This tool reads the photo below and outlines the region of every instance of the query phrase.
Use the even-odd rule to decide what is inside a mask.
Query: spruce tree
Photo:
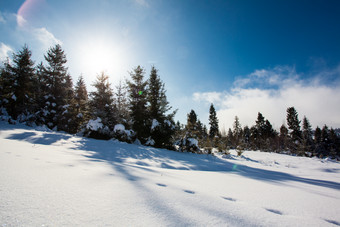
[[[287,127],[283,124],[282,125],[280,128],[279,141],[279,146],[281,150],[284,150],[288,149],[289,141],[289,136]]]
[[[219,129],[218,120],[217,118],[215,109],[213,104],[211,104],[209,111],[209,122],[210,126],[209,133],[209,137],[212,139],[220,136],[219,133]]]
[[[26,45],[17,53],[13,55],[13,65],[9,66],[10,74],[11,75],[13,84],[11,88],[11,93],[12,95],[9,100],[11,108],[9,108],[9,113],[15,120],[20,115],[25,118],[29,116],[34,113],[36,105],[36,89],[35,72],[34,63],[31,59],[32,54],[27,45]],[[25,119],[18,119],[23,121],[27,119]]]
[[[131,81],[127,81],[128,88],[129,94],[130,110],[130,114],[132,122],[132,128],[135,132],[138,138],[142,143],[146,142],[149,136],[149,124],[148,120],[149,118],[147,108],[147,92],[146,88],[147,84],[147,81],[144,81],[144,76],[145,72],[143,68],[138,66],[130,73]]]
[[[308,152],[312,151],[313,139],[313,135],[312,128],[310,124],[308,119],[304,116],[302,124],[302,150],[306,152]]]
[[[90,93],[90,99],[89,103],[90,105],[91,119],[88,124],[87,128],[89,131],[85,133],[90,137],[102,139],[108,139],[113,136],[111,133],[114,128],[115,123],[116,123],[114,106],[113,103],[113,91],[109,82],[109,77],[103,72],[97,75],[96,81],[92,84],[96,90]],[[92,122],[97,122],[97,125],[100,125],[100,127],[91,127]]]
[[[75,87],[74,96],[73,111],[74,109],[74,120],[72,129],[72,133],[79,132],[84,125],[89,119],[89,105],[87,89],[84,80],[83,76],[81,75],[78,79],[78,80]]]
[[[242,128],[240,123],[239,120],[238,116],[235,116],[234,122],[233,125],[233,137],[234,141],[233,142],[233,146],[237,148],[237,147],[241,146],[242,136]]]
[[[287,109],[287,122],[288,128],[290,131],[289,133],[291,137],[293,143],[292,146],[295,147],[294,149],[296,149],[296,146],[295,145],[299,143],[300,143],[302,135],[301,129],[300,126],[300,121],[298,118],[298,114],[294,107],[290,107],[288,108]]]
[[[42,78],[43,76],[44,85],[46,89],[46,94],[44,97],[44,105],[41,111],[40,111],[46,121],[44,123],[48,125],[51,129],[57,126],[58,130],[63,130],[68,131],[68,124],[70,119],[68,115],[69,110],[73,97],[73,90],[72,79],[68,73],[68,69],[66,66],[67,60],[66,55],[59,44],[55,46],[50,48],[45,56],[45,59],[47,63],[47,66],[43,67]]]
[[[116,87],[114,94],[114,101],[117,113],[117,123],[122,124],[126,127],[129,127],[129,106],[127,94],[127,86],[120,80],[117,86]]]
[[[148,82],[147,88],[148,92],[147,94],[148,106],[147,106],[149,118],[152,122],[151,123],[151,127],[150,134],[151,138],[154,142],[154,147],[163,147],[172,148],[172,137],[175,131],[175,124],[173,119],[175,112],[168,114],[167,113],[172,107],[170,106],[165,93],[165,85],[161,80],[158,74],[158,70],[153,66],[151,70],[150,76]]]
[[[198,138],[198,133],[199,135],[198,128],[198,122],[197,115],[194,110],[191,110],[189,114],[187,116],[186,133],[186,137],[194,138]]]

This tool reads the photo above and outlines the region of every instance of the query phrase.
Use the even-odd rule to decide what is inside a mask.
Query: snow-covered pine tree
[[[216,137],[220,137],[218,121],[216,113],[216,111],[213,104],[211,103],[209,111],[209,123],[210,127],[209,132],[209,137],[212,139]]]
[[[27,45],[25,45],[22,49],[13,55],[13,65],[8,64],[7,66],[9,70],[8,76],[13,77],[9,80],[13,83],[9,89],[10,94],[11,98],[7,93],[8,101],[8,113],[15,119],[20,118],[19,121],[32,121],[33,116],[32,115],[36,108],[35,95],[36,87],[34,62],[32,61],[31,56],[32,54]]]
[[[67,71],[68,70],[65,65],[67,62],[66,56],[64,52],[59,44],[58,44],[48,50],[47,55],[44,56],[48,66],[43,67],[42,78],[43,76],[43,86],[45,86],[46,93],[44,96],[44,103],[41,112],[42,115],[45,120],[44,124],[45,123],[48,127],[53,128],[57,127],[58,130],[63,130],[68,131],[68,124],[70,119],[68,115],[70,105],[73,98],[73,89],[72,80],[70,76]]]
[[[146,88],[147,84],[147,81],[144,81],[144,77],[145,71],[141,66],[137,66],[130,74],[131,78],[131,81],[127,81],[129,96],[129,101],[130,105],[129,107],[130,111],[130,115],[132,122],[132,128],[135,132],[137,137],[140,141],[140,142],[145,143],[150,135],[149,134],[148,120],[149,118],[147,110],[147,92]]]
[[[86,135],[93,138],[104,139],[108,139],[112,137],[112,133],[116,120],[115,112],[113,102],[113,91],[110,84],[108,80],[110,78],[103,72],[97,76],[96,80],[93,85],[97,89],[90,93],[90,99],[91,119],[88,123],[86,127],[87,127]]]
[[[11,70],[11,66],[8,57],[7,60],[3,62],[3,66],[1,67],[0,82],[0,93],[1,97],[0,98],[1,112],[0,114],[8,114],[8,112],[14,112],[14,104],[12,100],[14,87],[15,78],[12,75]]]
[[[158,70],[153,66],[152,67],[147,87],[148,92],[147,94],[148,106],[147,106],[149,117],[151,121],[150,139],[154,141],[154,146],[159,147],[172,148],[173,141],[173,137],[175,130],[175,124],[173,119],[176,111],[168,114],[167,113],[172,107],[170,106],[165,93],[165,85],[161,80],[158,74]]]
[[[85,125],[84,125],[89,119],[89,108],[88,95],[86,85],[83,76],[79,76],[79,77],[75,87],[74,95],[74,99],[72,107],[74,114],[74,123],[73,121],[71,132],[75,133],[80,131]]]

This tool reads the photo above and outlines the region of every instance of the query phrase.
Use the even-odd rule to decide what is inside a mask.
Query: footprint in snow
[[[185,190],[183,191],[189,194],[195,194],[195,192],[190,190]]]
[[[236,201],[236,199],[229,197],[222,197],[223,199],[234,202]]]
[[[281,212],[281,211],[273,209],[267,208],[265,208],[266,210],[275,214],[282,215],[284,214]]]
[[[155,184],[161,187],[167,187],[167,185],[159,183]]]

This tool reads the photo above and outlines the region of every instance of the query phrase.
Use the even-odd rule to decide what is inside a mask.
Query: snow
[[[89,121],[86,126],[86,128],[90,130],[97,131],[98,129],[103,128],[103,124],[100,122],[102,121],[101,118],[98,117],[96,120],[91,120],[93,119],[89,120]]]
[[[14,126],[0,121],[0,226],[340,226],[340,163],[331,160],[290,156],[281,154],[246,151],[238,158],[236,151],[232,150],[230,155],[202,155],[190,153],[182,153],[110,140],[106,141],[78,137],[63,133],[33,129],[19,124]]]
[[[193,138],[187,138],[187,141],[189,141],[189,146],[196,145],[194,146],[198,147],[198,140],[197,140]]]
[[[153,119],[152,123],[151,130],[154,130],[158,125],[159,127],[159,122],[155,119]]]
[[[120,131],[124,132],[125,130],[125,126],[122,124],[118,124],[114,126],[114,132]]]
[[[17,100],[17,97],[13,94],[11,98],[15,101]]]

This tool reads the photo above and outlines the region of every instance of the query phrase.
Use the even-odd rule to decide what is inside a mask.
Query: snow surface
[[[159,122],[155,119],[153,119],[152,123],[151,130],[153,130],[157,127],[159,126]]]
[[[122,131],[125,131],[125,126],[122,124],[118,124],[114,126],[114,132],[120,131],[124,132]]]
[[[43,130],[36,130],[20,125],[11,125],[0,121],[0,226],[340,226],[340,164],[334,161],[290,156],[272,153],[245,151],[241,157],[237,157],[236,151],[231,151],[231,155],[217,156],[182,153],[114,141],[104,141],[72,136],[67,134]]]

